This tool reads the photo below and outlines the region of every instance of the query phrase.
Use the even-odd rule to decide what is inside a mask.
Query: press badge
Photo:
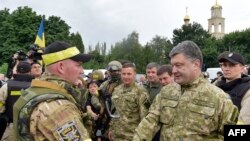
[[[81,137],[77,127],[76,126],[74,121],[71,121],[65,124],[61,127],[57,129],[57,133],[59,134],[60,138],[61,141],[80,141]]]

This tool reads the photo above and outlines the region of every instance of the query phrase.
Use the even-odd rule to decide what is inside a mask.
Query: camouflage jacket
[[[14,126],[15,140],[34,140],[38,141],[43,140],[61,140],[65,139],[74,140],[90,140],[89,135],[83,123],[83,119],[84,115],[81,109],[81,105],[77,103],[76,99],[71,95],[80,95],[79,91],[66,81],[59,78],[50,74],[46,74],[41,78],[47,81],[35,80],[32,81],[31,87],[22,92],[22,94],[15,104],[14,107]]]
[[[121,84],[121,83],[120,79],[119,81],[114,81],[114,82],[110,80],[106,80],[108,81],[103,82],[100,87],[99,90],[102,91],[103,95],[112,95],[113,92],[115,88],[116,87]]]
[[[142,119],[144,117],[145,117],[148,111],[149,105],[149,101],[147,91],[143,88],[139,86],[134,84],[130,87],[126,87],[122,84],[115,88],[115,89],[112,95],[112,102],[115,108],[116,108],[116,112],[120,115],[120,118],[111,120],[111,130],[113,134],[114,138],[115,141],[121,141],[132,140],[135,128],[136,128]]]
[[[154,134],[154,129],[161,126],[160,140],[163,141],[190,140],[194,141],[201,140],[223,140],[223,124],[235,124],[238,116],[238,112],[237,108],[222,90],[215,86],[211,84],[201,76],[189,85],[180,85],[176,83],[171,84],[164,86],[149,109],[149,113],[141,122],[137,128],[134,136],[133,141],[144,141],[151,140]]]

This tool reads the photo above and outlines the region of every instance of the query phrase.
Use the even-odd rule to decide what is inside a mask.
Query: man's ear
[[[198,59],[197,58],[194,62],[195,69],[196,68],[201,69],[201,61]]]
[[[64,74],[65,66],[64,62],[62,61],[61,61],[56,64],[57,66],[56,67],[59,74]]]

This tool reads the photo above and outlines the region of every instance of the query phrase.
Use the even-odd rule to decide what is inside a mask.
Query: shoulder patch
[[[71,121],[63,125],[57,129],[57,132],[59,136],[61,141],[68,141],[70,140],[75,141],[79,141],[81,140],[81,136],[79,132],[77,127],[76,126],[74,121]]]

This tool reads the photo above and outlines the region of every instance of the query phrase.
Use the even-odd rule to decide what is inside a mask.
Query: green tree
[[[204,30],[201,24],[194,22],[192,23],[194,24],[189,24],[188,26],[184,25],[179,29],[174,29],[173,32],[173,37],[172,41],[174,46],[183,41],[187,40],[191,40],[195,42],[199,47],[203,47],[207,38],[209,38],[212,36],[205,30]]]
[[[173,32],[173,44],[176,45],[181,42],[185,40],[189,40],[193,41],[200,47],[203,54],[203,62],[206,67],[214,67],[218,66],[217,57],[219,53],[218,49],[219,49],[220,45],[221,47],[220,40],[217,40],[213,37],[205,30],[203,28],[200,23],[193,22],[193,24],[185,25],[184,25],[179,29],[175,29]]]
[[[5,18],[2,18],[3,21],[0,21],[1,28],[0,33],[1,37],[0,38],[0,54],[2,57],[1,61],[0,59],[0,64],[4,63],[2,62],[7,62],[8,58],[17,51],[21,50],[23,51],[27,51],[32,40],[33,41],[34,41],[35,33],[34,31],[36,26],[36,31],[38,26],[34,23],[38,23],[39,19],[40,18],[36,16],[36,13],[32,11],[32,9],[27,7],[23,7],[23,8],[19,7],[16,11],[15,9],[11,14],[8,14],[8,9],[6,9],[0,12],[1,13],[0,15],[5,15]]]
[[[250,54],[248,53],[250,48],[250,28],[240,31],[236,31],[228,34],[224,36],[225,37],[221,40],[221,44],[222,44],[219,49],[220,52],[227,51],[233,52],[237,52],[243,55],[246,59],[247,60],[245,61],[250,60]]]
[[[133,31],[132,33],[127,36],[127,38],[124,38],[121,42],[117,42],[114,46],[115,47],[111,48],[111,53],[109,57],[112,60],[120,60],[124,61],[126,60],[132,62],[136,64],[136,67],[138,72],[142,72],[144,71],[143,68],[144,68],[143,63],[144,65],[142,58],[142,47],[140,43],[139,42],[139,35],[137,32]]]
[[[145,59],[150,61],[146,63],[153,62],[159,62],[157,63],[162,64],[169,63],[168,56],[168,54],[172,48],[173,45],[172,45],[171,41],[164,37],[162,37],[157,35],[151,40],[152,41],[148,43],[144,49],[146,50],[144,54],[147,58],[147,56],[151,58]]]
[[[65,41],[70,42],[70,33],[69,31],[70,27],[65,21],[61,20],[61,18],[60,17],[52,16],[51,17],[50,16],[46,22],[45,21],[46,40],[46,44],[49,44],[57,40],[61,40]]]
[[[201,50],[203,54],[203,64],[204,64],[206,68],[217,67],[219,67],[217,60],[218,54],[219,56],[218,48],[220,45],[220,40],[216,40],[215,38],[207,38],[206,42],[205,42],[204,46]]]
[[[47,45],[57,40],[62,40],[70,43],[77,46],[81,52],[84,52],[84,46],[81,37],[79,33],[74,34],[70,34],[69,29],[70,31],[70,26],[66,22],[55,16],[48,17],[48,20],[45,19],[45,16],[37,15],[30,7],[24,6],[26,7],[19,7],[10,14],[9,9],[0,10],[0,54],[1,56],[0,65],[5,62],[7,62],[10,57],[17,51],[21,51],[27,52],[30,45],[34,43],[41,19],[44,17],[45,21],[45,31],[46,45]]]
[[[71,45],[76,46],[79,50],[80,52],[84,53],[85,51],[84,45],[80,34],[77,32],[76,34],[74,33],[73,32],[70,36],[70,41]]]
[[[105,64],[104,62],[105,56],[100,54],[101,53],[97,50],[95,50],[91,52],[90,53],[88,53],[92,55],[92,59],[88,62],[84,64],[84,68],[89,69],[96,69],[105,68]]]

